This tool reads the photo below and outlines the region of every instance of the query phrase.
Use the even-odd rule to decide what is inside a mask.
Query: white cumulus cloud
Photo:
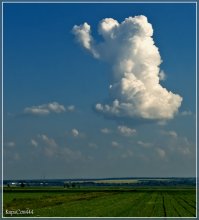
[[[79,131],[78,130],[74,128],[74,129],[71,130],[71,133],[73,137],[77,137],[79,135]]]
[[[59,113],[64,112],[66,111],[65,107],[57,102],[51,102],[53,103],[44,104],[36,106],[28,107],[25,108],[24,111],[25,114],[40,115],[47,115],[51,113]]]
[[[136,129],[132,129],[126,126],[121,126],[121,125],[117,127],[118,130],[120,134],[121,134],[125,136],[129,137],[136,134]]]
[[[98,112],[109,116],[135,118],[167,120],[173,118],[181,105],[182,97],[169,91],[161,86],[160,81],[165,79],[165,74],[159,67],[162,61],[158,49],[155,45],[152,37],[153,35],[153,28],[145,16],[141,15],[142,16],[129,17],[120,23],[112,18],[105,18],[100,22],[98,31],[104,40],[97,44],[91,35],[91,28],[89,24],[85,23],[79,26],[75,25],[73,28],[73,33],[80,44],[92,54],[96,58],[109,62],[112,67],[112,80],[109,87],[111,98],[110,103],[105,104],[97,103],[95,107]]]

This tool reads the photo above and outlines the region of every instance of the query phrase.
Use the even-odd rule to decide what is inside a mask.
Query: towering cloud
[[[152,37],[153,33],[152,25],[148,22],[146,17],[141,15],[127,18],[121,23],[111,18],[103,19],[99,24],[98,32],[103,37],[104,41],[97,44],[96,43],[91,35],[91,27],[86,23],[79,26],[75,25],[73,28],[73,32],[78,42],[96,58],[109,62],[112,68],[112,80],[109,87],[111,96],[111,100],[109,104],[105,104],[97,103],[95,107],[98,112],[105,114],[109,116],[151,119],[169,119],[173,118],[181,104],[183,98],[178,95],[173,93],[160,85],[160,80],[164,79],[165,77],[159,67],[162,61],[158,49],[155,45]]]

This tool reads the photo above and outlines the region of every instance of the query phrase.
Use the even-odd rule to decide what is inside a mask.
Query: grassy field
[[[129,189],[131,188],[121,189],[107,188],[99,189],[95,188],[91,189],[74,189],[52,188],[43,187],[37,188],[29,188],[20,189],[22,188],[10,189],[8,188],[4,190],[3,198],[4,216],[8,217],[11,214],[6,214],[6,211],[15,210],[33,210],[33,214],[13,215],[11,216],[24,217],[30,217],[34,216],[43,217],[75,217],[139,217],[165,217],[163,216],[172,217],[195,217],[196,211],[195,188],[171,188],[167,187],[163,188],[145,188]]]

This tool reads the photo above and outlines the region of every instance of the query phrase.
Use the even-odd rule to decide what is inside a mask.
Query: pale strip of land
[[[114,184],[115,183],[119,184],[122,183],[120,184],[129,183],[137,183],[140,181],[136,179],[121,179],[123,180],[119,179],[113,179],[111,180],[95,180],[94,183],[107,183]]]

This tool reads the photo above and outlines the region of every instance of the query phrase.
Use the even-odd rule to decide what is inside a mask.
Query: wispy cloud
[[[10,147],[15,147],[16,145],[17,144],[13,141],[8,142],[4,143],[5,146]]]
[[[175,152],[176,152],[182,155],[187,156],[189,155],[190,157],[191,155],[194,156],[195,154],[195,144],[189,141],[187,137],[179,137],[178,135],[178,138],[174,138],[169,141],[169,147],[170,151]]]
[[[37,141],[33,139],[31,139],[30,142],[32,146],[37,147],[38,145]]]
[[[157,122],[157,125],[162,126],[163,126],[167,125],[167,121],[165,120],[161,120]]]
[[[129,149],[127,150],[123,153],[122,152],[121,156],[122,159],[126,159],[132,157],[133,157],[134,154],[132,150]]]
[[[20,153],[14,153],[13,155],[13,159],[17,161],[21,159],[21,158],[19,154]]]
[[[55,113],[57,114],[62,113],[67,111],[72,112],[75,110],[75,106],[73,105],[72,105],[65,107],[64,105],[60,104],[57,102],[53,102],[49,103],[35,106],[27,107],[23,110],[24,114],[36,115],[38,116],[47,115],[51,113]]]
[[[119,143],[116,141],[112,141],[111,143],[112,147],[120,148],[121,147]]]
[[[85,160],[85,157],[82,155],[81,151],[71,149],[70,147],[66,146],[63,147],[59,146],[55,139],[49,137],[45,134],[41,134],[43,135],[39,135],[38,138],[40,139],[41,143],[42,150],[45,156],[51,158],[58,158],[66,160],[64,161],[79,160]]]
[[[177,138],[178,136],[177,132],[172,130],[168,130],[170,131],[163,131],[161,132],[162,134],[173,138]]]
[[[166,153],[165,150],[164,150],[160,148],[156,148],[156,151],[158,155],[161,159],[164,159],[166,157]]]
[[[47,135],[43,134],[39,136],[40,138],[43,142],[45,147],[44,148],[44,153],[47,157],[51,157],[56,156],[59,151],[58,151],[59,149],[57,144],[53,138],[49,138]]]
[[[110,129],[106,128],[102,128],[100,131],[102,132],[100,133],[107,134],[108,134],[112,132]]]
[[[182,116],[191,116],[193,113],[189,110],[187,111],[183,111],[179,114]]]
[[[73,105],[69,105],[68,107],[67,105],[67,109],[70,113],[71,112],[75,111],[75,106]]]
[[[98,149],[98,145],[95,143],[92,142],[88,144],[89,147],[94,149]]]
[[[164,137],[166,138],[162,137],[161,141],[164,145],[165,147],[165,151],[174,154],[182,155],[187,156],[194,156],[195,154],[195,147],[196,147],[194,143],[190,141],[189,141],[187,137],[180,136],[176,131],[171,130],[167,131],[161,131],[161,135],[162,133]],[[159,145],[161,144],[160,142]]]
[[[91,35],[91,28],[89,24],[85,23],[79,26],[75,25],[73,28],[73,33],[80,44],[96,58],[109,62],[113,70],[112,77],[112,81],[109,87],[111,96],[111,103],[105,104],[97,103],[95,107],[97,112],[101,113],[107,116],[148,119],[163,120],[172,119],[181,105],[182,97],[169,91],[161,86],[160,81],[165,79],[165,74],[159,67],[162,61],[157,47],[155,46],[153,38],[153,28],[145,16],[141,15],[142,16],[129,17],[120,23],[112,18],[104,18],[99,24],[98,32],[103,37],[104,41],[97,44]]]
[[[178,134],[174,131],[170,131],[169,130],[168,135],[173,137],[176,138],[178,137]]]
[[[153,146],[153,144],[148,142],[138,141],[137,144],[143,147],[147,148]]]

